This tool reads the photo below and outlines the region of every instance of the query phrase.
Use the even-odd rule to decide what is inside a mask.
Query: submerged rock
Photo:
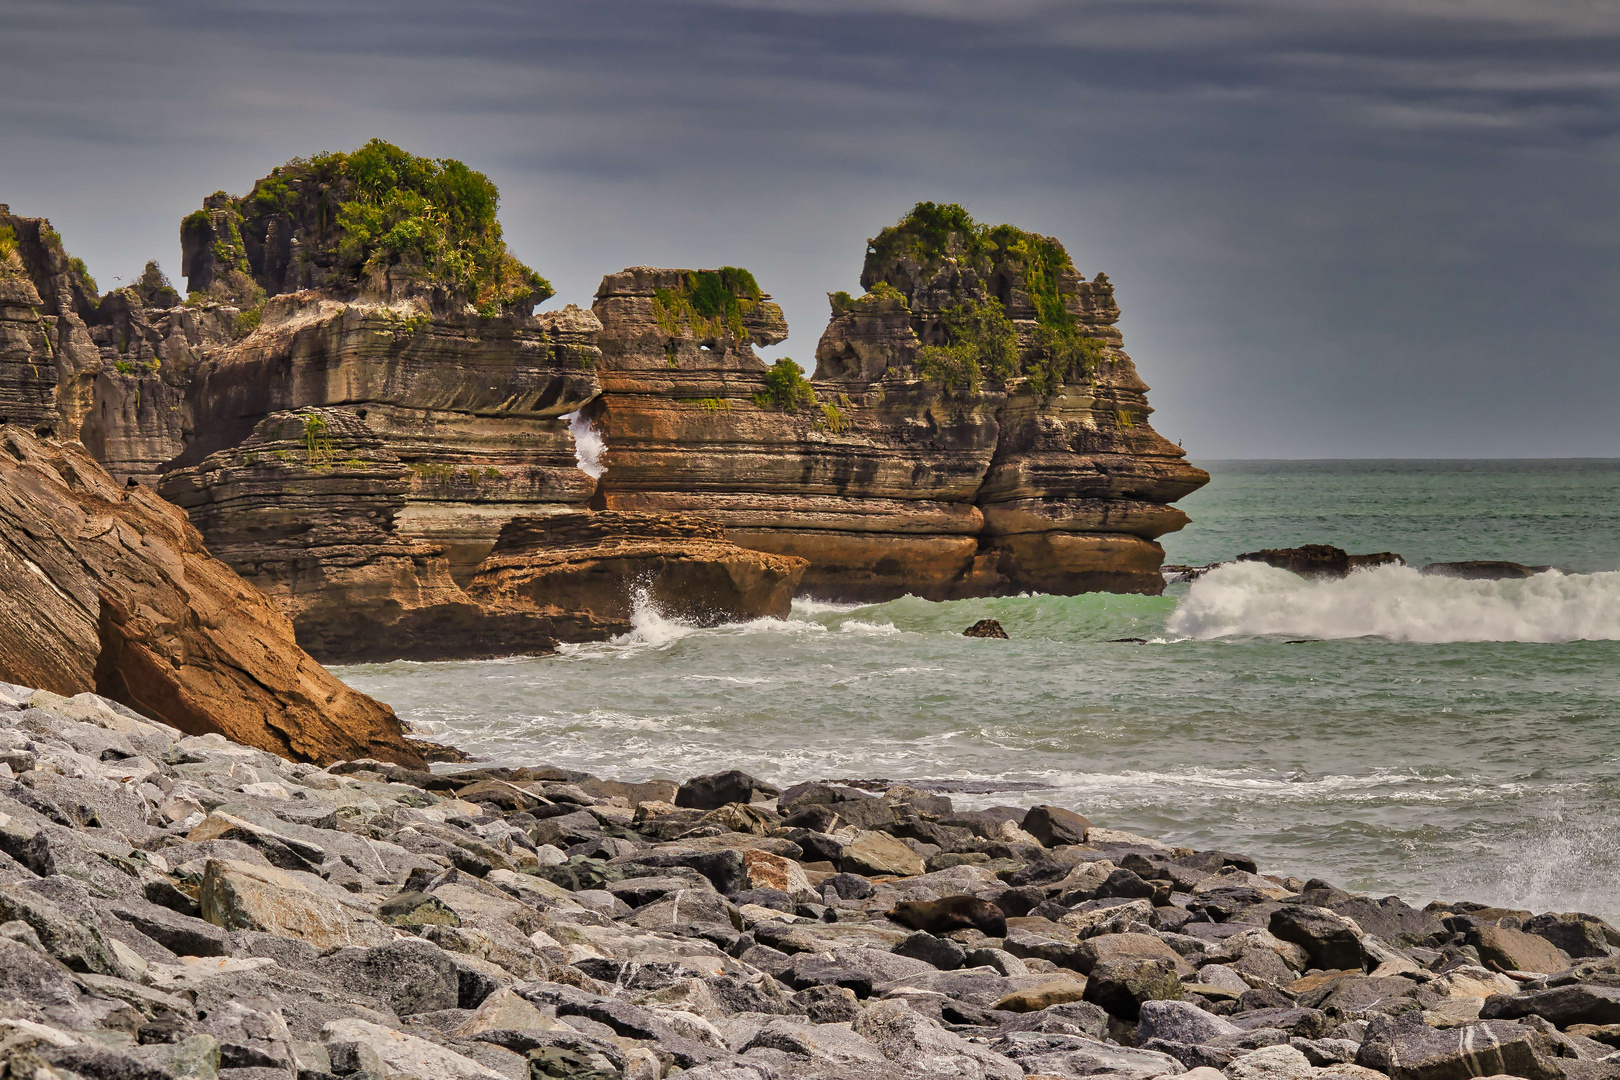
[[[1420,572],[1425,575],[1456,578],[1468,580],[1507,580],[1527,578],[1559,569],[1550,565],[1532,566],[1501,560],[1472,560],[1432,563],[1424,566]]]
[[[1331,545],[1312,544],[1294,548],[1261,550],[1237,555],[1236,562],[1259,562],[1307,577],[1343,577],[1355,570],[1385,565],[1406,565],[1401,555],[1390,552],[1359,555],[1353,555]],[[1183,573],[1183,580],[1194,580],[1198,573]]]
[[[963,636],[975,638],[1006,639],[1009,637],[996,619],[981,619],[963,631]]]

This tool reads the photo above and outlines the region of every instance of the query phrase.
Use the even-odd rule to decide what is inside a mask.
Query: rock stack
[[[782,790],[735,771],[674,782],[625,783],[542,765],[436,774],[365,759],[319,769],[210,736],[190,737],[88,693],[71,698],[0,684],[0,1054],[10,1077],[295,1080],[587,1080],[927,1080],[1042,1077],[1431,1080],[1503,1075],[1541,1079],[1620,1077],[1620,932],[1593,916],[1435,903],[1421,909],[1261,870],[1234,851],[1195,851],[1097,825],[1060,806],[957,808],[946,794],[907,785],[803,783]]]

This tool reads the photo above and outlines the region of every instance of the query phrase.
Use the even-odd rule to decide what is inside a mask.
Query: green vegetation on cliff
[[[815,392],[811,384],[804,376],[803,369],[789,358],[781,358],[764,375],[765,389],[754,396],[754,403],[762,408],[791,412],[816,406]]]
[[[751,271],[735,267],[723,267],[716,271],[694,271],[686,273],[681,289],[654,289],[654,315],[660,330],[670,338],[681,338],[688,327],[693,337],[720,339],[730,336],[738,341],[746,337],[742,318],[765,297]]]
[[[183,221],[182,236],[206,229],[212,233],[215,268],[250,274],[270,292],[280,291],[288,277],[301,284],[356,284],[368,276],[383,274],[446,288],[465,298],[487,316],[539,302],[554,294],[549,282],[509,253],[497,217],[499,194],[491,179],[456,160],[421,158],[377,138],[354,151],[293,159],[256,183],[247,196],[231,201],[231,212],[217,215],[199,209]],[[272,219],[299,239],[301,265],[277,265],[269,240]],[[243,228],[258,242],[245,244]]]
[[[1101,342],[1085,334],[1067,304],[1061,281],[1078,277],[1068,253],[1058,241],[1005,224],[993,227],[978,224],[961,205],[922,202],[869,242],[863,282],[870,281],[869,296],[881,288],[915,289],[932,282],[949,259],[958,270],[956,303],[935,312],[916,312],[919,322],[933,318],[942,328],[946,343],[924,346],[917,359],[922,373],[959,392],[976,391],[984,375],[1003,381],[1023,376],[1033,391],[1045,397],[1094,370],[1102,357]],[[1018,287],[1028,296],[1035,326],[1021,348],[1006,307]],[[833,308],[848,307],[847,294],[836,295]]]

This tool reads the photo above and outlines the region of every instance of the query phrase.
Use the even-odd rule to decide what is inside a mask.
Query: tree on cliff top
[[[420,158],[376,138],[352,153],[326,153],[278,166],[243,198],[211,197],[181,225],[190,288],[240,300],[236,275],[244,275],[270,294],[312,287],[355,288],[365,280],[445,289],[491,316],[507,310],[528,310],[554,293],[548,281],[508,253],[497,217],[498,190],[488,177],[457,160]]]
[[[1006,224],[992,227],[978,223],[961,205],[920,202],[897,222],[869,241],[860,283],[870,292],[890,286],[906,297],[924,345],[918,357],[921,373],[959,392],[977,392],[984,374],[1002,381],[1021,377],[1042,397],[1095,369],[1101,358],[1101,343],[1084,333],[1065,299],[1080,278],[1061,242]],[[1032,311],[1010,312],[1035,324],[1021,342],[1009,313],[1016,291],[1026,294]],[[945,286],[943,304],[939,287],[943,271]]]

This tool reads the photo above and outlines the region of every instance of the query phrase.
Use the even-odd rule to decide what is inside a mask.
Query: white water
[[[605,442],[600,433],[579,411],[563,415],[562,419],[569,421],[569,431],[574,441],[577,467],[592,479],[600,479],[606,469],[604,458],[607,448]]]
[[[1259,563],[1233,563],[1216,568],[1197,580],[1165,625],[1171,633],[1201,639],[1249,636],[1280,636],[1322,639],[1373,637],[1400,642],[1427,643],[1476,642],[1554,642],[1620,640],[1620,572],[1567,574],[1551,571],[1521,580],[1475,581],[1423,575],[1411,567],[1387,566],[1356,572],[1342,579],[1308,579]]]

